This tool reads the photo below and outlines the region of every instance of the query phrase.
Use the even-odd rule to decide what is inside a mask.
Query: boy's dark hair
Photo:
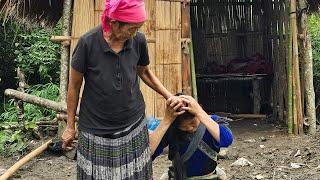
[[[169,145],[169,150],[168,159],[172,161],[173,161],[173,165],[172,169],[174,173],[174,179],[178,180],[182,180],[186,179],[185,169],[184,164],[181,159],[180,154],[179,152],[181,147],[185,145],[186,141],[187,142],[191,140],[187,137],[190,135],[188,132],[181,131],[178,127],[179,124],[184,121],[188,120],[192,120],[194,119],[194,115],[187,111],[181,115],[177,116],[173,123],[168,130],[165,135]],[[184,95],[186,94],[180,93],[178,93],[174,95],[177,96]]]

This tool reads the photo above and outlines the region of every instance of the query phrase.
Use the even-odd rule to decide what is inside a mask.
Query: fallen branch
[[[11,176],[21,167],[28,162],[33,158],[39,155],[44,151],[46,150],[48,146],[52,141],[53,140],[50,140],[48,141],[30,153],[26,155],[26,156],[21,159],[11,167],[1,176],[0,175],[0,180],[6,180]]]
[[[67,112],[67,108],[66,104],[57,102],[50,100],[25,93],[16,90],[10,89],[6,89],[5,91],[5,95],[7,95],[7,96],[22,100],[22,101],[37,105],[45,107],[51,109],[55,111],[62,112]]]

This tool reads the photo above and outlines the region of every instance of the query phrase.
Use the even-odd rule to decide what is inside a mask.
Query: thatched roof
[[[23,23],[29,23],[34,24],[34,23],[42,25],[51,26],[55,25],[58,22],[62,15],[63,8],[63,4],[64,0],[0,0],[0,16],[6,21],[12,19],[16,19]]]
[[[2,17],[5,21],[11,19],[16,19],[24,23],[26,22],[30,24],[35,24],[33,23],[49,26],[55,25],[58,22],[62,15],[63,8],[63,4],[64,0],[0,0],[0,18]],[[309,4],[308,8],[309,12],[320,12],[320,0],[307,0],[308,4]]]

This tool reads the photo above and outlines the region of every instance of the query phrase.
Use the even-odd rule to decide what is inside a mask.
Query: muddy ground
[[[307,179],[313,180],[320,179],[320,133],[318,132],[316,138],[303,135],[298,137],[286,135],[286,129],[278,125],[262,120],[239,120],[231,124],[231,128],[235,136],[233,145],[227,149],[226,157],[219,160],[219,166],[225,170],[229,179],[280,179],[303,180]],[[45,154],[31,161],[17,172],[12,179],[28,179],[32,180],[53,179],[76,179],[76,170],[75,161],[70,160],[61,155],[61,157]],[[154,178],[157,180],[170,164],[165,155],[158,158],[154,163]],[[9,167],[17,160],[17,157],[0,158],[0,172]],[[237,167],[230,164],[242,157],[254,164],[251,166]]]

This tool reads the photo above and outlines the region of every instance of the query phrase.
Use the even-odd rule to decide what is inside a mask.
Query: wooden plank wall
[[[149,57],[151,62],[150,67],[164,85],[171,93],[182,92],[181,67],[181,2],[166,0],[145,0],[147,14],[148,18],[141,30],[146,36],[148,43]],[[72,52],[77,42],[79,37],[92,28],[100,24],[100,19],[104,6],[105,0],[78,0],[74,2],[74,8],[72,32],[71,52]],[[142,82],[141,83],[141,88],[146,104],[146,116],[154,116],[160,118],[164,116],[165,101],[163,97],[153,91]]]
[[[288,24],[288,12],[285,5],[285,0],[276,0],[272,1],[264,1],[264,8],[266,13],[265,17],[266,29],[266,44],[265,48],[268,52],[273,64],[273,72],[272,95],[272,99],[274,118],[281,121],[285,121],[286,117],[287,107],[286,108],[287,100],[287,71],[286,67],[288,54],[288,44],[287,40]]]
[[[155,64],[156,68],[156,75],[164,85],[170,92],[175,93],[182,90],[181,67],[181,2],[174,2],[157,0],[156,3],[156,60]],[[156,96],[156,109],[155,113],[156,117],[163,117],[164,113],[165,103],[163,97],[158,94]]]

